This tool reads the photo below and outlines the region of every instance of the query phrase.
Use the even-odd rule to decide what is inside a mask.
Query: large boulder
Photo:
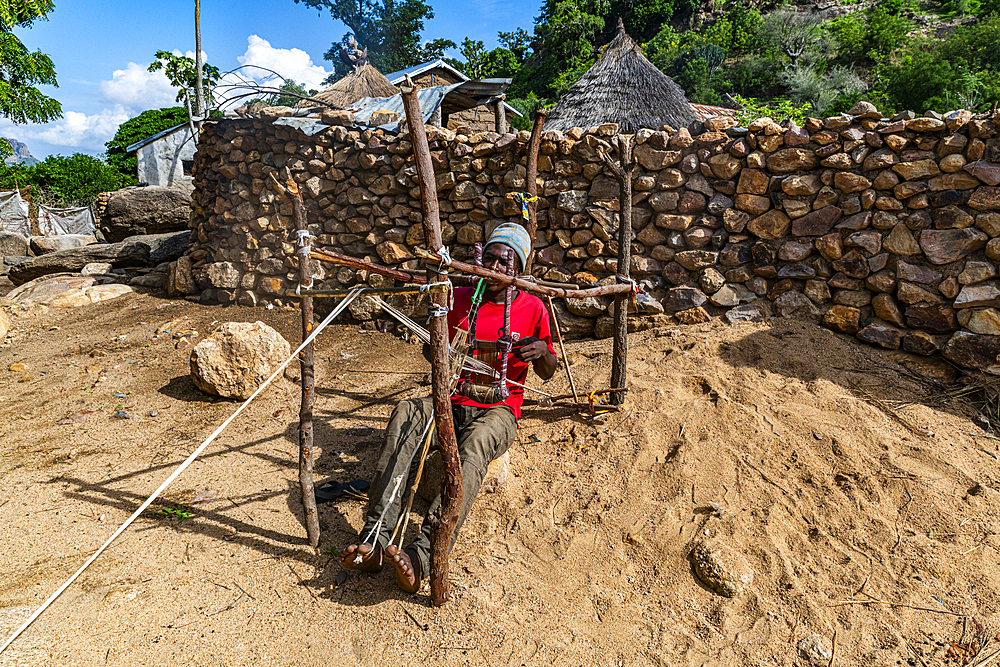
[[[9,272],[9,279],[17,286],[44,275],[65,272],[79,272],[88,264],[96,262],[108,263],[119,266],[145,266],[149,260],[149,246],[142,243],[97,244],[53,252],[12,267]]]
[[[100,229],[108,242],[119,242],[131,236],[149,234],[160,234],[188,229],[191,215],[191,192],[159,186],[129,187],[112,193],[100,221]]]
[[[230,398],[247,399],[278,367],[290,354],[290,345],[276,330],[258,321],[253,323],[235,322],[224,323],[220,328],[193,348],[190,362],[192,379],[199,389],[211,394]]]
[[[61,250],[65,250],[80,247],[97,243],[97,238],[91,235],[71,234],[62,234],[64,235],[44,236],[33,236],[29,238],[29,243],[33,253],[38,256]]]
[[[82,306],[114,298],[133,291],[129,286],[117,284],[97,285],[94,277],[66,275],[58,276],[46,275],[19,286],[6,295],[7,299],[22,305],[37,305],[62,308]]]
[[[163,263],[174,261],[183,255],[190,243],[191,230],[170,233],[130,236],[123,241],[127,243],[141,243],[146,245],[151,249],[147,266],[156,266]]]
[[[190,239],[190,231],[184,231],[167,234],[134,236],[118,243],[106,244],[96,244],[52,252],[11,267],[9,271],[9,278],[17,286],[38,277],[49,274],[66,272],[71,273],[80,272],[89,263],[106,263],[116,266],[140,267],[153,266],[176,259],[181,256],[186,249]]]
[[[0,231],[0,258],[7,256],[22,256],[27,255],[28,241],[22,236],[16,232]]]

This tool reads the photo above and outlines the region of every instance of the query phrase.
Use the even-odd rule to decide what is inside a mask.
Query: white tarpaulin
[[[18,233],[26,238],[31,236],[31,230],[28,203],[21,199],[19,192],[15,191],[0,191],[0,231],[6,231]]]
[[[39,207],[38,225],[42,235],[59,235],[70,234],[93,235],[96,229],[95,220],[91,209],[87,207],[60,209],[50,208],[43,205]]]

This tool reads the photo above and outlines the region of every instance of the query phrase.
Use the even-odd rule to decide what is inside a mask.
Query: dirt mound
[[[0,665],[43,662],[66,664],[351,665],[389,660],[462,665],[804,665],[795,648],[802,638],[818,633],[838,664],[889,665],[912,659],[938,665],[949,648],[938,644],[962,639],[964,614],[989,623],[998,607],[998,441],[973,423],[969,406],[939,390],[955,373],[944,362],[881,352],[803,321],[728,326],[717,323],[652,331],[630,337],[631,390],[625,411],[595,420],[545,406],[526,409],[505,487],[479,498],[452,555],[453,601],[444,609],[430,609],[426,591],[412,598],[397,592],[391,573],[342,577],[333,550],[347,545],[363,522],[358,500],[322,505],[323,542],[317,555],[306,545],[297,492],[297,386],[285,379],[247,410],[171,488],[21,639],[22,652],[0,656]],[[264,321],[294,342],[300,339],[296,312],[198,306],[131,294],[80,309],[14,317],[0,375],[0,510],[6,524],[0,554],[0,624],[5,632],[68,577],[236,404],[200,394],[187,376],[189,350],[176,350],[172,332],[195,329],[204,337],[223,321]],[[346,481],[371,474],[381,433],[395,401],[427,393],[419,347],[380,333],[335,324],[320,336],[317,352],[317,478]],[[753,582],[735,598],[722,598],[697,581],[688,555],[705,538],[722,545],[753,570]],[[610,373],[610,340],[568,344],[578,387],[605,387]],[[561,371],[543,390],[561,394],[569,387]],[[26,365],[25,373],[5,370],[14,361]],[[118,409],[133,418],[112,419]]]

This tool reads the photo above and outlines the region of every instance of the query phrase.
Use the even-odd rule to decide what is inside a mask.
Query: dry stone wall
[[[844,115],[783,126],[763,118],[742,129],[719,117],[687,128],[639,131],[634,137],[632,276],[643,286],[631,324],[633,330],[674,321],[693,323],[720,316],[731,322],[773,316],[808,315],[832,329],[885,348],[944,355],[965,368],[994,368],[1000,348],[1000,116],[973,116],[965,110],[919,118],[907,113],[889,120],[863,102]],[[288,168],[302,188],[315,244],[375,262],[417,268],[411,249],[424,241],[410,137],[334,125],[314,136],[263,119],[227,119],[205,123],[195,162],[191,248],[171,270],[171,291],[246,306],[288,303],[283,294],[296,284],[292,206],[277,195],[268,175]],[[619,217],[618,186],[601,161],[600,150],[614,155],[616,125],[544,133],[540,154],[536,277],[585,287],[615,279]],[[444,240],[456,258],[467,258],[496,224],[520,215],[514,194],[525,190],[527,135],[427,128],[441,204]],[[559,304],[561,322],[574,335],[609,335],[609,299],[592,298]],[[318,283],[324,288],[390,282],[375,273],[320,265]],[[373,317],[372,309],[360,304],[351,311],[361,319]]]

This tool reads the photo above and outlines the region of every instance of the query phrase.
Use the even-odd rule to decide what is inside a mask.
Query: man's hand
[[[549,351],[548,346],[544,341],[536,337],[526,337],[517,341],[512,349],[512,355],[520,361],[532,363],[534,372],[543,379],[551,378],[557,367],[557,358]]]
[[[535,337],[525,337],[515,342],[512,348],[512,355],[517,359],[524,362],[532,362],[541,358],[548,353],[548,347],[544,341]]]

